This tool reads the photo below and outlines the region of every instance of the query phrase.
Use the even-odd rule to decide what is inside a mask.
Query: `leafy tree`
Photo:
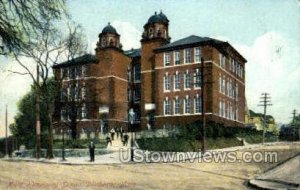
[[[29,148],[34,148],[35,144],[36,136],[36,127],[35,129],[36,121],[36,109],[35,105],[36,101],[36,89],[33,84],[30,91],[19,100],[18,105],[18,112],[14,119],[16,119],[14,123],[10,125],[10,129],[13,135],[17,140],[19,144],[23,144]],[[42,136],[46,137],[47,133],[47,129],[50,123],[47,114],[47,106],[45,102],[40,103],[41,110],[40,114],[41,118],[41,128]],[[45,91],[41,90],[41,96],[47,96],[53,100],[55,91]],[[55,82],[53,78],[47,82],[48,87],[54,89],[55,87]],[[46,138],[42,138],[42,147],[46,148],[47,146]],[[43,94],[47,92],[49,94]]]
[[[32,36],[37,34],[41,32],[44,27],[49,19],[55,20],[60,18],[64,15],[66,15],[65,4],[66,4],[66,0],[7,0],[0,0],[0,37],[2,40],[2,44],[0,44],[2,51],[0,49],[0,54],[5,54],[8,52],[3,52],[4,48],[9,52],[16,52],[23,46],[27,44]]]
[[[47,156],[49,159],[53,158],[53,126],[54,102],[52,98],[47,95],[54,90],[57,95],[60,91],[59,87],[54,89],[50,86],[48,86],[51,74],[52,67],[56,64],[62,60],[66,60],[73,59],[74,56],[85,52],[86,47],[82,37],[83,35],[80,26],[68,23],[68,33],[66,34],[54,27],[52,20],[48,20],[48,22],[42,30],[44,31],[39,34],[38,40],[33,39],[25,46],[21,48],[18,54],[14,53],[13,55],[18,64],[24,69],[24,72],[11,72],[16,73],[23,75],[29,75],[33,81],[34,85],[36,86],[37,92],[44,91],[41,96],[37,95],[46,105],[47,114],[49,122],[48,129],[48,141]],[[28,65],[25,65],[22,58],[30,59],[32,64],[36,64],[40,69],[38,73],[39,78],[35,77],[36,71],[32,71]],[[37,81],[41,78],[41,82]]]

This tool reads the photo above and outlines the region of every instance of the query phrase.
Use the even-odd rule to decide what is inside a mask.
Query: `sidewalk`
[[[52,163],[57,164],[80,165],[84,165],[107,164],[126,164],[131,163],[133,162],[128,162],[122,163],[120,160],[120,150],[123,149],[123,158],[127,158],[130,154],[128,148],[132,147],[131,146],[131,138],[130,140],[131,135],[129,135],[128,145],[127,146],[123,146],[120,137],[115,139],[112,143],[112,146],[110,145],[107,146],[107,150],[109,150],[113,152],[111,153],[100,155],[95,155],[95,162],[90,162],[90,160],[89,156],[83,157],[66,157],[66,161],[62,161],[61,157],[57,157],[53,159],[50,160],[45,158],[42,158],[38,160],[34,158],[24,157],[3,158],[2,160],[13,161],[26,161],[33,162]],[[300,142],[275,142],[273,143],[257,144],[241,146],[232,147],[221,149],[208,150],[207,152],[222,152],[235,151],[259,148],[260,147],[269,147],[275,145],[296,144],[300,146]]]
[[[129,135],[128,143],[127,146],[123,146],[123,142],[122,142],[120,137],[118,138],[115,136],[114,140],[112,141],[112,145],[108,144],[107,149],[110,153],[101,155],[95,155],[95,160],[94,162],[90,162],[90,158],[89,156],[81,157],[66,157],[64,162],[61,157],[56,157],[53,159],[42,158],[38,159],[26,157],[15,157],[11,158],[7,157],[2,159],[2,160],[11,161],[21,161],[34,162],[49,163],[56,164],[77,165],[85,165],[106,164],[121,164],[120,157],[120,150],[123,149],[123,157],[126,158],[129,156],[129,152],[128,148],[132,147],[131,146],[131,135]],[[128,163],[130,162],[125,162]]]
[[[249,183],[253,186],[257,188],[266,189],[296,189],[300,187],[300,154],[298,154],[273,168],[267,171],[256,178],[249,181]]]

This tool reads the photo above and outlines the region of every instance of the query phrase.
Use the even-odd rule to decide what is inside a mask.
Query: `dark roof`
[[[158,15],[156,11],[155,14],[151,16],[148,20],[147,24],[158,23],[163,23],[167,24],[169,21],[165,14],[162,13],[162,10]]]
[[[165,45],[154,50],[157,52],[159,52],[171,50],[188,46],[195,45],[211,45],[215,47],[221,51],[221,52],[226,53],[226,49],[227,47],[231,47],[246,63],[246,59],[237,52],[228,42],[224,42],[219,40],[207,37],[201,37],[194,35],[192,35],[187,37],[176,41]]]
[[[124,54],[128,56],[133,58],[134,57],[140,57],[141,55],[141,49],[132,49],[130,50],[124,51]]]
[[[97,63],[98,61],[98,60],[95,55],[88,54],[84,54],[86,55],[83,55],[79,57],[75,58],[72,60],[67,61],[60,63],[54,65],[53,68],[57,68],[73,65],[87,64],[92,63]]]
[[[108,25],[103,28],[102,33],[103,34],[107,33],[119,35],[116,30],[112,25],[111,26],[109,22]]]

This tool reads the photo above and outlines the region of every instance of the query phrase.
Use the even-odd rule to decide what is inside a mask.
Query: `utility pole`
[[[263,135],[262,144],[264,144],[265,138],[266,121],[266,112],[267,106],[271,106],[273,104],[270,104],[271,101],[270,100],[271,98],[269,94],[267,93],[263,93],[260,95],[263,95],[259,98],[261,99],[260,102],[262,104],[257,105],[259,106],[263,106],[264,108],[264,114],[263,129]]]
[[[41,146],[40,141],[40,135],[41,131],[40,122],[40,96],[39,79],[39,66],[37,63],[37,68],[36,89],[36,158],[39,159],[40,157]]]
[[[201,138],[202,144],[201,142],[202,146],[201,149],[202,153],[205,153],[206,149],[206,125],[205,108],[205,92],[206,84],[211,84],[214,82],[212,81],[206,81],[206,79],[204,71],[205,68],[210,68],[210,66],[204,66],[204,59],[202,58],[201,57],[200,75],[201,79],[200,77],[201,96],[201,109],[202,127],[202,140]],[[199,77],[199,74],[197,74],[193,76],[195,77]],[[193,84],[197,84],[197,82]],[[199,69],[199,68],[200,67],[196,68]]]
[[[204,60],[205,59],[201,58],[201,101],[202,117],[202,153],[205,153],[206,149],[206,126],[205,109],[205,103],[204,94],[205,84],[204,79],[205,81],[204,72]]]
[[[8,114],[7,105],[6,105],[5,120],[5,154],[8,158],[9,155],[8,154]]]
[[[294,128],[294,134],[296,140],[297,132],[297,125],[295,124],[295,120],[297,112],[295,108],[292,113],[293,117],[292,118],[292,124],[291,124]],[[299,134],[298,133],[299,139],[300,141],[300,128],[299,126],[299,130],[298,132]]]

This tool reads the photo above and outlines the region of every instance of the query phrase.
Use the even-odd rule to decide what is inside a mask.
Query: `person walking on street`
[[[108,136],[106,137],[107,147],[109,143],[112,147],[112,142],[110,137]]]
[[[111,134],[111,140],[113,141],[114,140],[115,130],[113,127],[110,132]]]
[[[123,135],[124,131],[122,127],[120,129],[120,134],[122,141],[123,139]]]
[[[94,162],[95,158],[95,146],[92,140],[89,145],[90,160],[92,162]]]
[[[118,128],[116,129],[117,139],[118,139],[120,135],[120,128]]]
[[[124,135],[123,146],[127,146],[128,142],[128,138],[129,138],[128,134],[126,134]]]

